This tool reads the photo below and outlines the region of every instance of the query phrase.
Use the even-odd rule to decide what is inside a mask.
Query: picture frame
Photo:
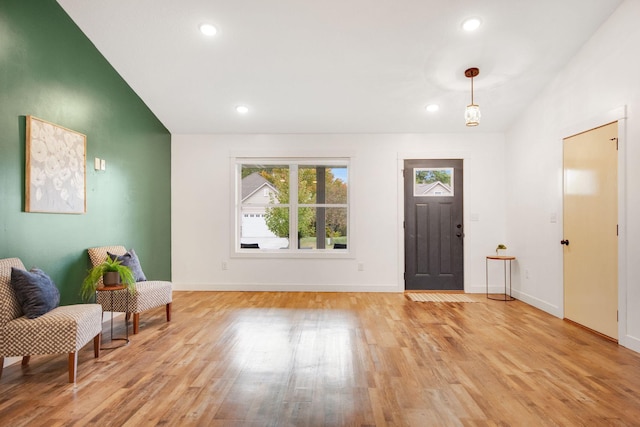
[[[26,119],[26,158],[25,181],[25,212],[77,214],[86,214],[86,135],[29,115]]]
[[[414,197],[454,197],[454,168],[413,168],[414,184]]]

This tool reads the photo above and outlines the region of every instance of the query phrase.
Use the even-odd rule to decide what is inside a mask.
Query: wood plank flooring
[[[426,303],[409,301],[403,294],[351,293],[174,292],[173,321],[165,323],[163,307],[141,315],[140,333],[124,348],[103,352],[100,359],[93,359],[91,343],[80,352],[77,385],[67,384],[67,355],[32,356],[30,368],[23,369],[19,363],[6,368],[0,382],[0,424],[4,426],[157,426],[591,426],[640,424],[640,355],[520,302],[487,301],[483,295],[473,295],[479,303]],[[125,331],[121,320],[113,332],[116,336]],[[104,330],[105,346],[110,331]]]

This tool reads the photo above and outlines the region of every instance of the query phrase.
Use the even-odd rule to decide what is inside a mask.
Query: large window
[[[349,163],[346,159],[316,160],[236,159],[236,252],[310,253],[329,252],[335,254],[348,252],[349,207],[348,182]]]

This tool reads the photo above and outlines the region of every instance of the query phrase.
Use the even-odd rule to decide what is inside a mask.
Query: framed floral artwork
[[[26,125],[26,147],[25,212],[34,212],[80,214],[86,213],[86,136],[82,134],[32,116],[27,116]]]

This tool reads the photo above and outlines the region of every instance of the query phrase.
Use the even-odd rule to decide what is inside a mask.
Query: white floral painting
[[[26,133],[26,189],[25,212],[39,212],[81,214],[86,212],[86,136],[76,132],[31,116],[27,116]]]

